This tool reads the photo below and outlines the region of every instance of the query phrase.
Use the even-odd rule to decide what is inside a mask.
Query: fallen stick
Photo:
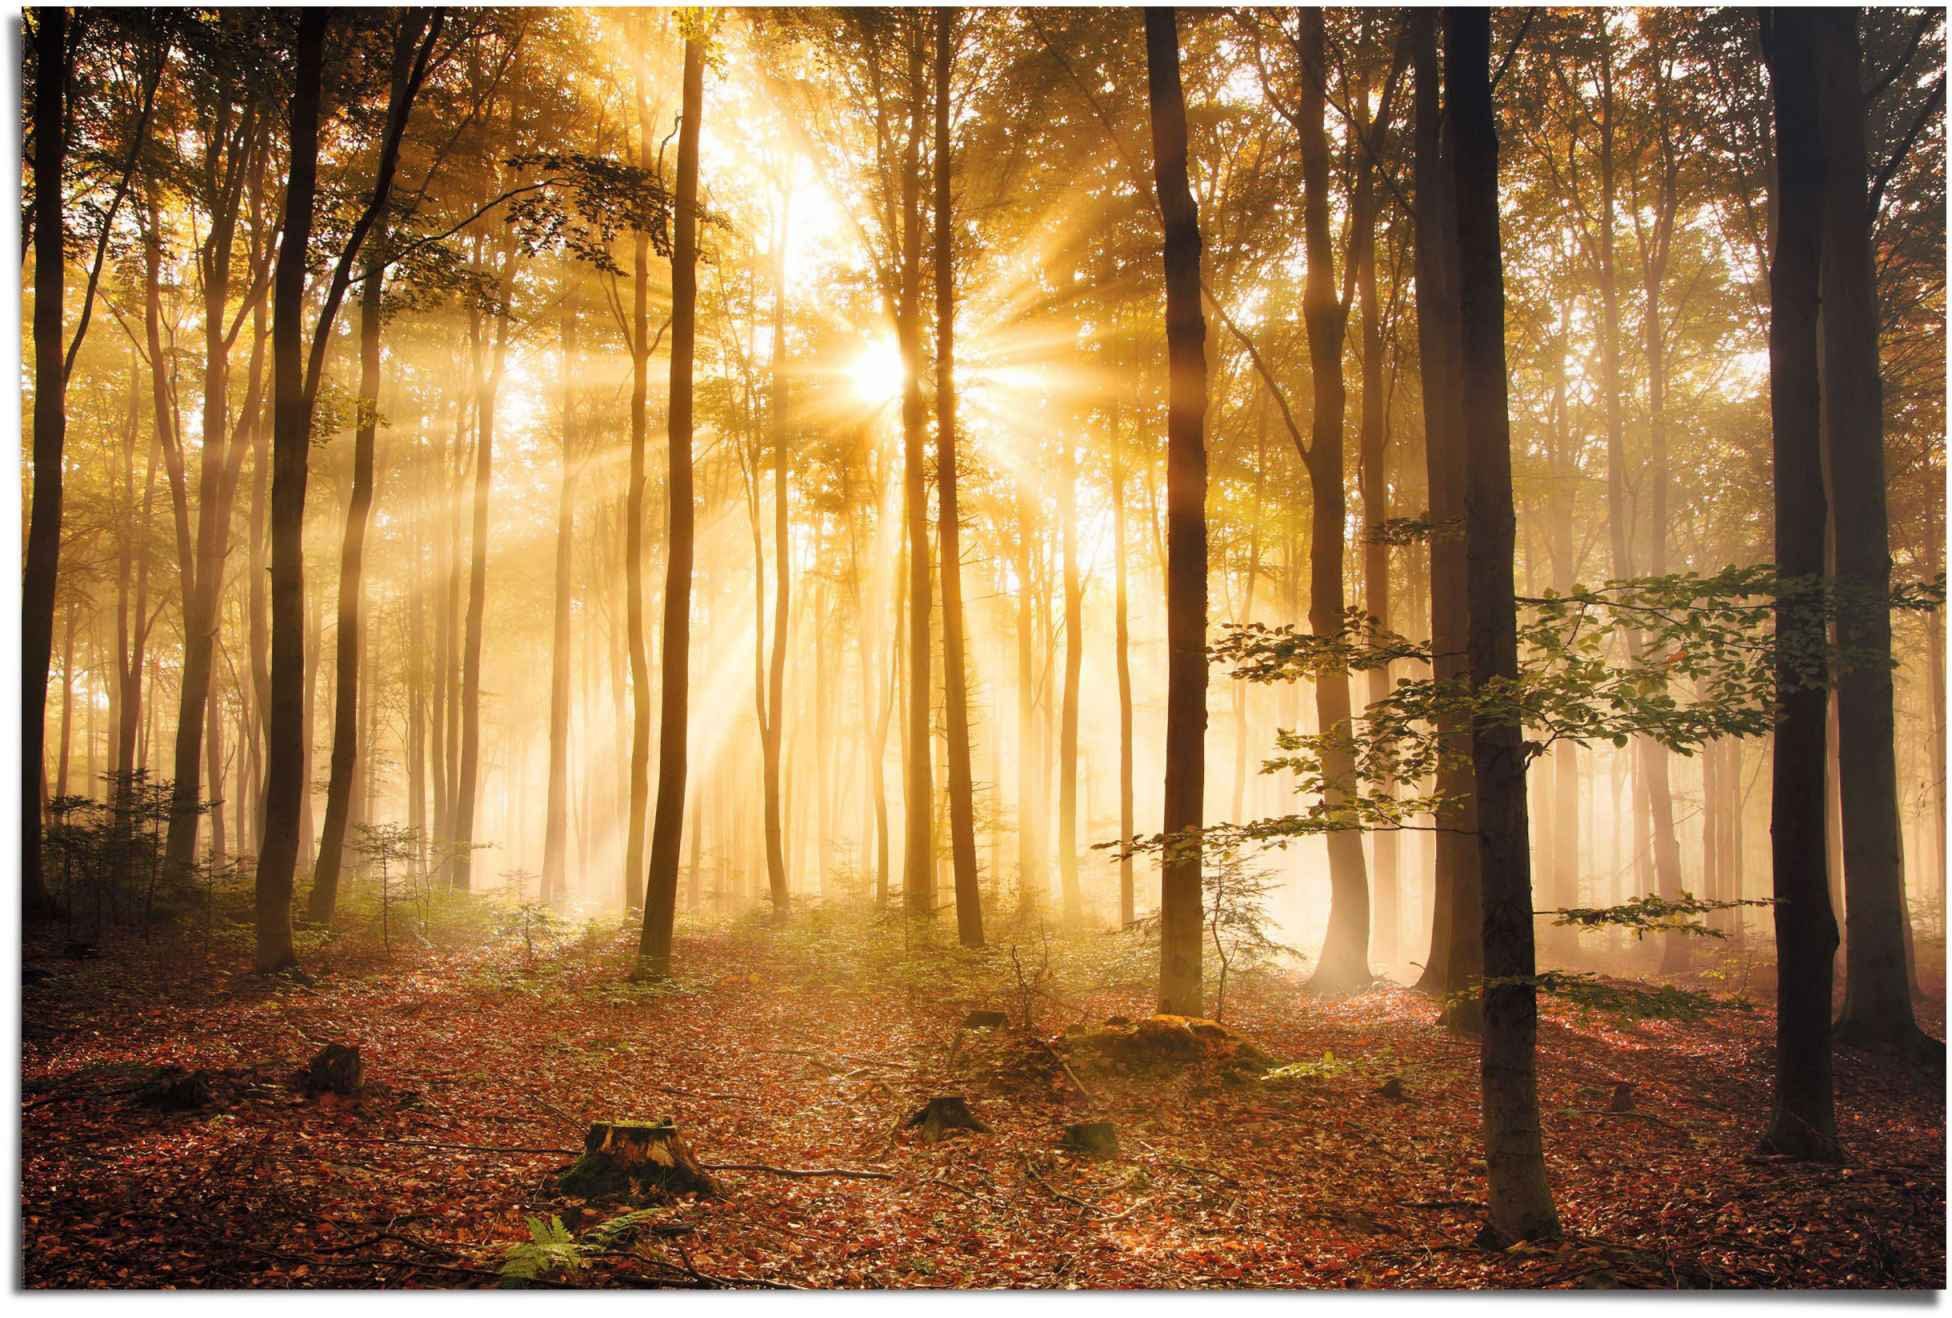
[[[585,1150],[553,1147],[529,1146],[486,1146],[475,1144],[378,1137],[363,1137],[326,1133],[322,1138],[358,1143],[394,1145],[435,1149],[531,1155],[580,1156]]]
[[[1083,1084],[1066,1060],[1047,1040],[1039,1039],[1040,1045],[1058,1062],[1064,1073],[1081,1094],[1094,1103],[1099,1101],[1097,1096]]]
[[[791,1168],[760,1164],[701,1164],[706,1170],[717,1171],[756,1172],[795,1178],[832,1177],[877,1180],[895,1180],[895,1174],[879,1170],[836,1168],[831,1169],[815,1168]]]

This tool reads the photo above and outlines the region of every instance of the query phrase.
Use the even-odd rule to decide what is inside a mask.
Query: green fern
[[[576,1239],[557,1216],[552,1215],[546,1222],[536,1217],[526,1218],[531,1240],[509,1247],[499,1273],[501,1286],[516,1287],[527,1285],[557,1272],[572,1272],[582,1268],[584,1260]]]

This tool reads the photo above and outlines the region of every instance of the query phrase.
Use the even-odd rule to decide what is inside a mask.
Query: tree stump
[[[330,1043],[312,1059],[306,1072],[305,1087],[307,1095],[314,1097],[327,1092],[343,1096],[358,1094],[363,1082],[363,1073],[358,1048]]]
[[[1008,1024],[1008,1019],[1005,1013],[992,1010],[973,1010],[962,1020],[960,1028],[965,1029],[990,1028],[1002,1027]]]
[[[559,1187],[566,1194],[588,1199],[623,1198],[639,1203],[680,1193],[718,1198],[721,1187],[700,1164],[670,1119],[660,1122],[613,1121],[593,1123],[586,1136],[584,1155],[560,1176]]]
[[[951,1130],[962,1129],[988,1134],[990,1128],[974,1115],[962,1095],[932,1097],[925,1106],[911,1115],[905,1124],[909,1127],[921,1127],[924,1141],[932,1143],[942,1140]]]
[[[1623,1081],[1616,1084],[1608,1104],[1608,1111],[1612,1113],[1632,1113],[1635,1107],[1635,1098],[1633,1085]]]
[[[1107,1120],[1097,1120],[1066,1125],[1062,1147],[1093,1158],[1116,1158],[1120,1153],[1114,1124]]]
[[[142,1106],[165,1112],[182,1112],[198,1110],[210,1105],[213,1100],[209,1074],[203,1071],[184,1072],[180,1067],[166,1067],[152,1080],[137,1091],[136,1100]]]
[[[1382,1097],[1393,1100],[1405,1100],[1406,1094],[1401,1077],[1391,1076],[1378,1087],[1376,1092]]]

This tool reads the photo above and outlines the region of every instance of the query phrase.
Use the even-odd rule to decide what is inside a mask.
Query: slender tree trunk
[[[1298,10],[1302,56],[1301,137],[1307,270],[1303,300],[1313,385],[1313,415],[1309,448],[1304,456],[1311,488],[1310,588],[1309,621],[1313,634],[1328,639],[1344,632],[1344,576],[1345,497],[1342,483],[1346,400],[1342,356],[1347,310],[1336,297],[1329,223],[1329,150],[1324,127],[1326,99],[1325,25],[1322,10]],[[1353,992],[1372,981],[1368,961],[1370,922],[1368,881],[1360,833],[1340,828],[1326,834],[1331,886],[1327,936],[1310,987],[1328,993]],[[1351,720],[1351,700],[1346,670],[1318,674],[1314,683],[1318,728],[1324,735],[1348,730]],[[1323,751],[1324,803],[1331,808],[1341,805],[1356,789],[1354,758],[1347,745],[1333,742]]]
[[[79,607],[77,601],[70,601],[63,629],[62,664],[62,689],[59,734],[57,752],[57,768],[53,793],[56,798],[69,795],[69,775],[74,687],[74,638]]]
[[[775,575],[774,632],[761,714],[764,827],[769,893],[776,917],[783,918],[789,909],[789,885],[781,811],[781,749],[784,726],[784,683],[791,614],[791,558],[789,544],[789,442],[786,421],[788,387],[784,354],[785,254],[791,193],[790,174],[782,187],[780,223],[775,245],[773,332],[769,369],[770,415],[774,508]],[[763,596],[763,558],[757,563]],[[763,597],[755,603],[763,609]]]
[[[1371,231],[1357,244],[1357,279],[1362,339],[1359,479],[1365,532],[1362,555],[1365,611],[1385,631],[1392,626],[1389,578],[1389,545],[1384,533],[1389,514],[1387,456],[1389,442],[1383,371],[1384,339],[1377,294],[1373,230],[1377,208],[1366,197],[1359,211],[1359,221]],[[1373,833],[1375,899],[1370,945],[1379,963],[1395,962],[1400,927],[1399,854],[1396,832],[1386,827]],[[1392,686],[1388,665],[1370,669],[1367,696],[1371,704],[1387,696]],[[1393,793],[1394,783],[1378,782],[1377,791]]]
[[[1461,336],[1460,410],[1468,475],[1466,494],[1470,677],[1473,688],[1517,678],[1513,503],[1504,329],[1503,271],[1498,212],[1498,149],[1492,105],[1489,10],[1450,9],[1444,17],[1457,236]],[[1484,974],[1481,1072],[1489,1212],[1482,1241],[1502,1248],[1516,1241],[1556,1239],[1561,1233],[1543,1158],[1536,1074],[1537,1015],[1524,737],[1518,721],[1483,712],[1473,717],[1471,738],[1478,804],[1477,844],[1481,881]]]
[[[626,624],[632,705],[629,781],[630,796],[624,857],[623,903],[626,914],[640,909],[644,896],[644,852],[649,792],[651,697],[645,615],[644,554],[648,371],[650,344],[648,313],[649,235],[641,230],[633,232],[631,450],[626,512]],[[639,168],[650,168],[652,126],[644,70],[640,61],[636,75]]]
[[[294,92],[290,104],[290,148],[283,231],[274,284],[274,468],[271,493],[272,611],[271,701],[265,835],[256,873],[256,969],[267,974],[295,964],[290,915],[299,840],[299,812],[305,784],[303,514],[312,418],[304,388],[303,331],[305,268],[315,194],[326,11],[312,8],[299,13]]]
[[[462,891],[471,890],[474,841],[480,791],[480,714],[489,504],[491,490],[498,392],[506,361],[512,319],[506,313],[497,317],[492,363],[483,378],[477,378],[477,432],[472,502],[471,549],[463,639],[460,705],[460,745],[454,828],[453,886]],[[513,286],[517,255],[512,240],[503,256],[498,303],[505,306]],[[511,105],[511,121],[518,111]]]
[[[1833,513],[1839,645],[1846,657],[1837,680],[1841,813],[1847,926],[1845,995],[1836,1036],[1855,1045],[1885,1047],[1943,1065],[1944,1045],[1922,1033],[1913,1011],[1905,950],[1907,929],[1894,737],[1892,642],[1888,601],[1891,575],[1876,293],[1865,155],[1866,128],[1856,9],[1820,10],[1814,45],[1822,148],[1828,160],[1822,214],[1820,311],[1821,397]]]
[[[562,446],[555,554],[555,576],[552,622],[552,656],[547,797],[541,899],[552,908],[561,905],[566,895],[566,864],[568,821],[568,745],[572,665],[571,630],[572,563],[574,539],[575,469],[576,430],[574,388],[577,346],[577,304],[573,293],[565,296],[562,314]],[[574,267],[565,267],[565,281],[574,279]]]
[[[336,623],[334,717],[326,806],[307,914],[314,923],[328,924],[333,920],[348,828],[352,820],[354,779],[359,759],[360,662],[363,624],[362,609],[364,543],[374,496],[374,468],[379,398],[381,311],[384,266],[376,249],[366,268],[360,299],[360,367],[352,483],[341,550]],[[373,699],[370,691],[363,696],[367,704]]]
[[[1119,799],[1121,852],[1119,858],[1120,928],[1129,928],[1135,921],[1134,859],[1130,853],[1135,827],[1133,772],[1133,698],[1129,650],[1128,583],[1124,455],[1115,407],[1108,429],[1113,526],[1114,592],[1114,645],[1119,701]]]
[[[1809,10],[1779,9],[1762,12],[1763,41],[1771,72],[1780,207],[1770,281],[1770,400],[1775,472],[1775,557],[1786,586],[1776,603],[1778,714],[1774,739],[1771,823],[1778,1004],[1774,1110],[1762,1149],[1814,1160],[1840,1160],[1835,1120],[1830,1014],[1837,929],[1828,894],[1824,794],[1826,695],[1823,683],[1797,671],[1797,656],[1823,651],[1824,616],[1816,586],[1823,578],[1826,511],[1821,462],[1818,315],[1824,201],[1828,169],[1819,120],[1817,61],[1821,24]]]
[[[944,678],[951,847],[959,940],[966,947],[982,946],[984,937],[975,836],[973,774],[968,700],[958,496],[956,394],[954,375],[955,256],[950,125],[950,86],[959,11],[947,7],[936,10],[934,86],[935,235],[937,470],[939,505],[939,552],[943,615]]]
[[[915,919],[932,919],[934,906],[933,790],[930,739],[931,687],[931,593],[924,444],[926,405],[922,389],[923,364],[920,307],[922,216],[920,192],[920,154],[925,108],[924,45],[918,34],[908,34],[910,119],[901,167],[902,234],[896,324],[904,371],[902,418],[904,457],[903,513],[907,547],[908,595],[908,655],[906,705],[903,897],[906,914]]]
[[[659,978],[669,977],[685,804],[689,698],[688,667],[694,536],[692,459],[693,361],[695,335],[699,145],[704,53],[700,39],[686,38],[684,58],[682,119],[679,144],[672,266],[673,299],[669,396],[669,547],[665,596],[658,790],[651,838],[638,975]]]
[[[1020,472],[1017,481],[1018,529],[1013,567],[1016,585],[1018,836],[1019,899],[1021,911],[1027,915],[1042,907],[1044,887],[1043,840],[1038,818],[1045,804],[1037,786],[1037,766],[1042,754],[1038,739],[1034,685],[1036,680],[1033,593],[1031,582],[1031,543],[1036,522],[1036,509],[1030,474]]]
[[[63,371],[64,237],[62,178],[66,144],[67,16],[64,6],[38,8],[33,45],[36,62],[34,177],[35,203],[33,484],[23,578],[21,750],[22,913],[27,922],[50,918],[58,912],[42,871],[42,792],[45,772],[45,717],[52,642],[62,512],[66,390]]]
[[[1076,523],[1076,438],[1067,432],[1060,440],[1057,485],[1063,566],[1063,601],[1065,634],[1064,675],[1058,749],[1058,853],[1063,919],[1073,926],[1082,920],[1082,902],[1078,870],[1077,810],[1078,806],[1078,713],[1082,655],[1082,579]]]
[[[1203,1009],[1202,965],[1203,901],[1201,843],[1207,674],[1205,631],[1207,606],[1206,465],[1203,431],[1206,407],[1205,323],[1200,300],[1200,237],[1196,207],[1188,183],[1188,144],[1175,9],[1144,9],[1150,117],[1156,190],[1163,224],[1168,362],[1167,543],[1168,676],[1163,829],[1169,842],[1162,860],[1160,1010],[1197,1016]]]

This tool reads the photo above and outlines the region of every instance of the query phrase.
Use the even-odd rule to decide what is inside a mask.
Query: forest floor
[[[676,986],[652,990],[624,982],[635,940],[613,922],[526,952],[519,933],[466,946],[422,944],[384,956],[368,940],[307,938],[308,982],[249,974],[245,932],[113,943],[99,960],[64,960],[60,940],[25,947],[22,1163],[25,1281],[29,1287],[488,1287],[535,1221],[565,1224],[541,1285],[856,1287],[1943,1287],[1945,1283],[1945,1084],[1843,1049],[1836,1060],[1843,1166],[1804,1165],[1754,1153],[1770,1104],[1773,1019],[1767,1008],[1725,1009],[1699,1021],[1626,1021],[1548,1006],[1539,1037],[1545,1148],[1567,1244],[1490,1252],[1473,1243],[1483,1219],[1476,1047],[1434,1027],[1431,999],[1389,985],[1339,1001],[1310,998],[1290,974],[1258,973],[1229,988],[1226,1023],[1293,1068],[1287,1081],[1228,1083],[1200,1066],[1154,1074],[1062,1067],[1048,1046],[1066,1026],[1149,1012],[1143,955],[1116,952],[1032,997],[1037,1031],[958,1029],[972,1007],[1020,1013],[1045,947],[931,960],[867,917],[800,917],[784,932],[754,923],[681,935]],[[622,1209],[584,1206],[554,1188],[592,1119],[669,1117],[704,1162],[775,1168],[719,1171],[723,1198],[674,1202],[634,1241],[590,1230]],[[368,1084],[357,1099],[306,1098],[297,1076],[324,1043],[358,1046]],[[136,1085],[162,1065],[210,1072],[212,1104],[174,1115],[141,1104]],[[934,1094],[962,1094],[990,1130],[929,1143],[903,1120]],[[1121,1156],[1094,1161],[1058,1147],[1064,1125],[1090,1116],[1115,1121]],[[1116,935],[1072,935],[1050,955],[1088,959]],[[870,1170],[885,1179],[780,1175],[778,1170]],[[1632,1085],[1632,1112],[1608,1111],[1621,1081]]]

